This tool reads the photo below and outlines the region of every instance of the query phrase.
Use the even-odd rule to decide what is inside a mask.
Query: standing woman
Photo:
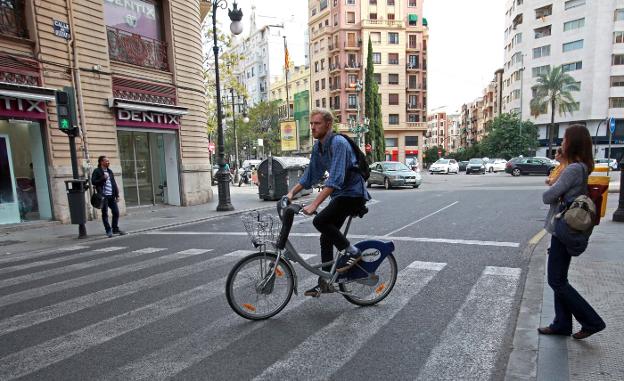
[[[591,306],[568,282],[568,270],[570,265],[571,257],[563,243],[553,234],[552,217],[550,212],[546,222],[546,230],[552,234],[550,250],[548,261],[548,284],[554,290],[555,318],[549,326],[538,328],[539,334],[550,335],[571,335],[573,326],[572,316],[581,324],[581,330],[572,336],[576,339],[583,339],[604,329],[607,325]],[[562,158],[567,164],[554,184],[543,193],[543,203],[548,204],[557,203],[561,200],[569,201],[580,195],[587,193],[587,177],[594,167],[591,137],[586,127],[581,125],[572,125],[566,129],[562,145]]]

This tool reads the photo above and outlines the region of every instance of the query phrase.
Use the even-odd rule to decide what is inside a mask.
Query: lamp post
[[[361,120],[360,93],[363,87],[362,81],[358,79],[354,85],[356,90],[357,96],[357,114],[356,119],[349,119],[349,131],[356,135],[356,143],[359,148],[361,145],[361,135],[369,132],[369,120],[366,116]]]
[[[217,211],[230,211],[235,209],[231,203],[229,183],[229,174],[225,167],[225,154],[223,126],[223,114],[221,101],[218,54],[219,52],[217,29],[217,20],[216,13],[218,8],[227,9],[227,0],[211,0],[212,10],[213,42],[213,50],[215,62],[215,75],[216,89],[217,111],[217,130],[218,134],[217,139],[217,162],[219,169],[217,173],[218,185],[218,200]],[[236,1],[234,1],[232,9],[228,10],[228,14],[231,21],[230,30],[235,35],[242,33],[242,27],[241,22],[243,14],[241,9],[238,9]]]
[[[246,98],[243,96],[235,94],[233,88],[230,88],[230,96],[225,95],[223,101],[225,105],[232,105],[232,124],[234,137],[235,147],[235,166],[234,181],[235,183],[239,181],[239,165],[240,167],[239,155],[238,140],[236,130],[236,106],[239,106],[239,113],[242,107],[243,123],[248,123],[249,119],[247,115],[247,105]]]

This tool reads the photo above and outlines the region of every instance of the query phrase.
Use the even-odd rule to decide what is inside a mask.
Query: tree
[[[546,112],[550,105],[551,117],[551,122],[548,129],[548,155],[552,156],[553,137],[555,116],[555,108],[558,107],[558,114],[562,114],[570,113],[577,109],[577,104],[571,93],[573,91],[579,91],[580,87],[574,78],[564,72],[562,66],[556,66],[549,70],[544,74],[540,74],[537,79],[537,83],[534,87],[535,91],[535,95],[530,102],[531,115],[536,117]]]
[[[381,96],[378,89],[378,85],[375,81],[373,84],[374,103],[373,101],[373,117],[369,127],[375,130],[373,144],[373,161],[381,161],[385,159],[385,138],[383,126],[382,122],[381,103]]]
[[[249,123],[245,127],[246,129],[239,136],[239,141],[242,137],[243,141],[252,141],[257,142],[257,139],[263,139],[264,150],[265,154],[271,153],[272,155],[277,156],[281,154],[281,146],[280,139],[281,139],[278,110],[281,102],[278,100],[267,102],[261,102],[249,109],[248,115],[249,119]]]
[[[522,122],[516,114],[501,114],[492,121],[488,135],[482,141],[480,145],[480,155],[490,157],[501,157],[507,159],[521,155],[530,156],[536,149],[538,145],[538,132],[537,128],[532,122],[528,121]]]
[[[423,160],[426,165],[433,163],[439,159],[445,156],[446,156],[446,150],[442,147],[434,146],[429,148],[424,152],[423,156]],[[442,155],[438,155],[438,151],[440,151]]]
[[[365,115],[369,120],[369,131],[365,135],[365,142],[373,146],[376,139],[376,131],[373,127],[373,111],[375,108],[375,102],[373,94],[375,94],[374,87],[376,83],[374,72],[374,65],[372,57],[373,48],[372,47],[372,42],[369,35],[368,44],[367,60],[365,72]],[[370,164],[374,161],[375,153],[372,150],[366,154],[368,160]]]

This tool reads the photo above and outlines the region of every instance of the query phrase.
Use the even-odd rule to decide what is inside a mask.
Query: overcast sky
[[[428,69],[428,107],[430,112],[443,106],[450,113],[459,109],[463,103],[468,103],[482,95],[482,91],[493,77],[495,70],[502,67],[504,56],[504,0],[424,0],[424,16],[429,22]],[[287,29],[289,53],[297,65],[304,63],[304,28],[307,28],[307,0],[238,0],[238,5],[243,11],[244,37],[249,34],[249,20],[252,2],[256,7],[256,26],[285,23]],[[218,17],[225,27],[230,27],[226,10],[219,10]]]

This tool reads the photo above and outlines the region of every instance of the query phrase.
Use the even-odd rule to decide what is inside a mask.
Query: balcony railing
[[[13,37],[26,38],[28,37],[25,20],[24,9],[24,4],[23,0],[10,0],[6,1],[0,1],[0,34],[4,35],[8,35]]]
[[[113,60],[150,68],[161,70],[168,70],[167,47],[165,42],[130,33],[119,29],[107,26],[107,33],[110,59]]]
[[[406,64],[406,68],[409,70],[415,70],[420,69],[420,66],[418,62],[414,63],[408,63]]]
[[[407,43],[406,46],[407,49],[412,50],[418,50],[418,46],[417,43]]]
[[[403,21],[401,20],[390,20],[368,19],[364,19],[366,20],[362,20],[362,26],[393,27],[399,27],[397,28],[403,27]]]
[[[347,64],[345,64],[344,68],[347,69],[359,69],[361,68],[361,64],[357,62],[351,62]]]

